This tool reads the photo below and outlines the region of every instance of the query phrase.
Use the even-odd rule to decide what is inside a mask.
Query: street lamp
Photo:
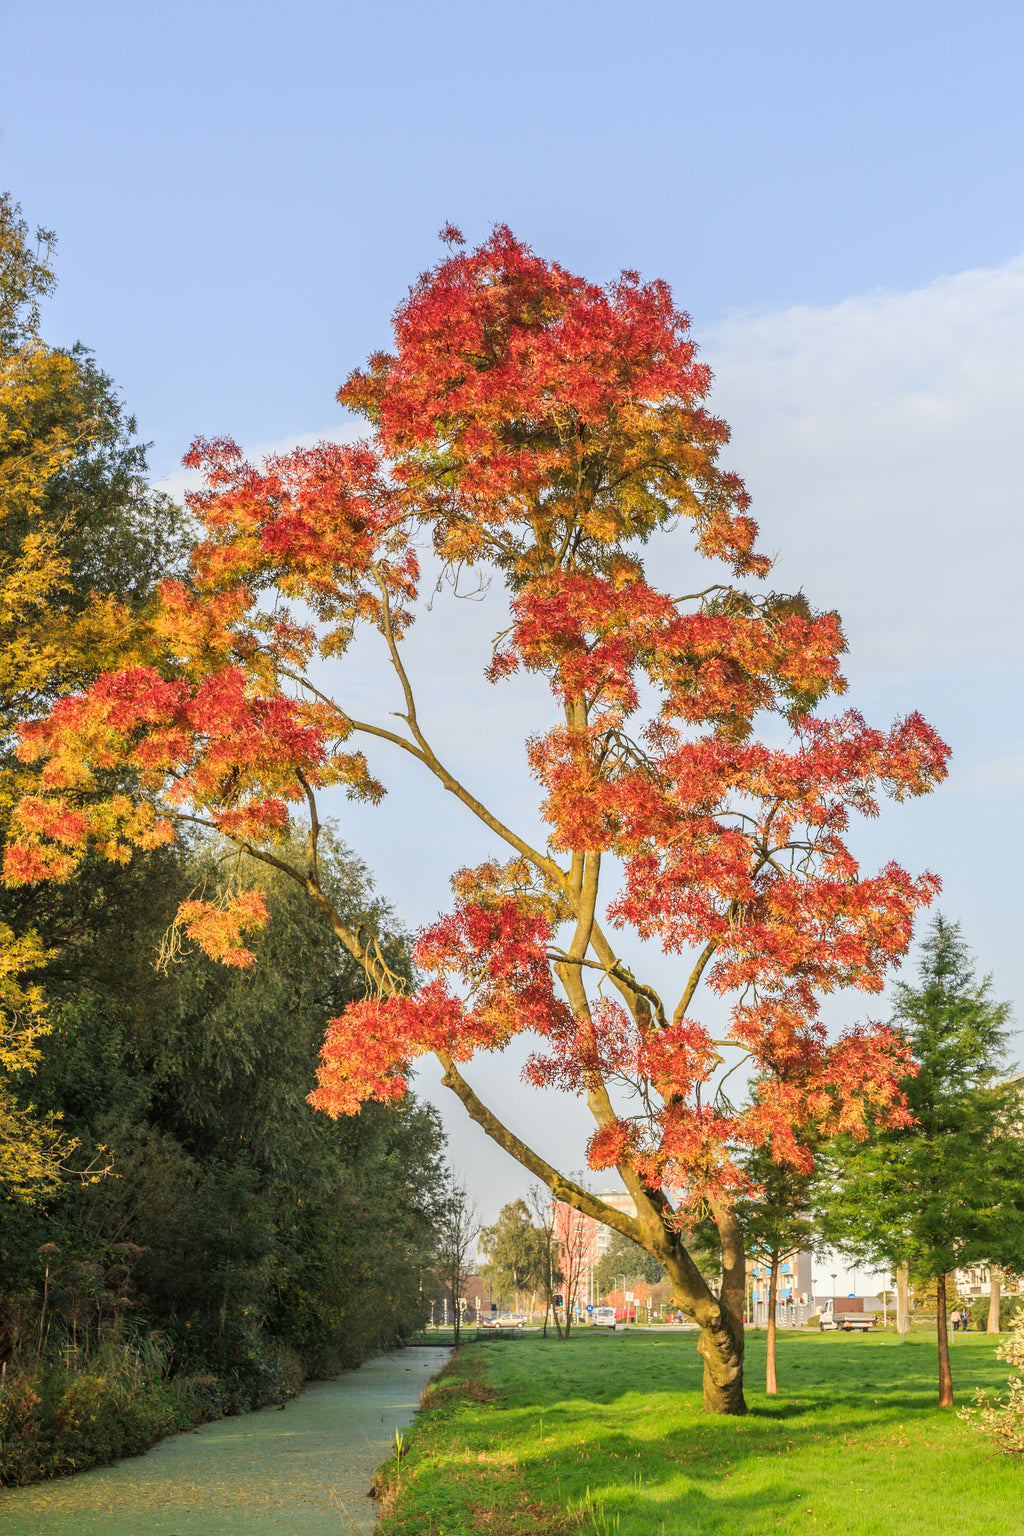
[[[837,1275],[832,1272],[831,1277],[833,1285],[833,1302],[835,1304],[836,1294],[836,1283]],[[833,1311],[835,1313],[835,1306],[834,1304]]]
[[[622,1283],[621,1287],[623,1300],[623,1308],[625,1315],[625,1321],[628,1322],[628,1311],[626,1303],[626,1295],[625,1278],[624,1273],[620,1273],[618,1277],[621,1279]]]

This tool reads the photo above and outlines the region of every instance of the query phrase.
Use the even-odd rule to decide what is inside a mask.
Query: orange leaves
[[[261,890],[238,891],[222,904],[193,900],[182,903],[175,919],[175,926],[183,928],[212,958],[237,968],[250,968],[254,963],[255,955],[241,943],[244,933],[262,931],[269,918],[266,897]]]
[[[555,996],[547,952],[551,924],[541,911],[523,911],[515,900],[500,899],[489,905],[460,901],[454,913],[439,920],[419,934],[413,953],[414,964],[426,970],[457,977],[469,999],[465,1023],[488,1048],[503,1046],[515,1034],[533,1030],[543,1034],[565,1025],[572,1017],[565,1005]]]
[[[415,596],[419,570],[405,524],[405,514],[396,502],[374,450],[367,446],[326,443],[265,459],[262,471],[245,461],[231,440],[199,438],[185,457],[185,465],[205,470],[206,488],[189,496],[190,508],[202,519],[208,535],[194,555],[203,593],[244,583],[255,592],[272,587],[288,598],[302,600],[332,628],[322,641],[329,655],[344,646],[353,624],[360,619],[381,622],[381,582],[393,603],[392,622],[400,632],[408,621],[407,605]]]
[[[625,562],[613,576],[560,570],[532,577],[511,603],[515,622],[506,645],[494,655],[488,674],[495,680],[521,666],[549,674],[555,693],[564,700],[585,698],[589,707],[631,714],[638,704],[638,681],[650,682],[661,694],[663,718],[688,724],[717,725],[727,736],[743,738],[758,711],[787,712],[845,688],[837,663],[845,643],[835,614],[812,615],[808,605],[774,597],[763,603],[702,604],[694,613],[679,613],[676,604],[638,577],[634,567]]]
[[[24,796],[16,805],[12,818],[12,836],[4,853],[3,873],[6,884],[16,886],[50,879],[61,882],[75,871],[91,841],[105,858],[127,864],[133,848],[154,848],[173,839],[174,833],[169,820],[158,817],[150,803],[136,803],[124,794],[116,794],[103,801],[98,799],[76,809],[63,797]]]
[[[318,1070],[318,1087],[309,1102],[333,1115],[355,1112],[364,1098],[392,1100],[404,1095],[409,1063],[418,1056],[441,1048],[458,1060],[467,1060],[477,1049],[500,1049],[517,1033],[565,1031],[573,1021],[568,1009],[555,997],[546,956],[549,925],[542,913],[521,911],[513,901],[505,900],[486,906],[466,901],[420,934],[412,956],[417,966],[437,976],[412,995],[360,1001],[330,1022]],[[446,980],[455,977],[463,995],[454,996]]]
[[[308,1097],[310,1105],[333,1116],[356,1113],[367,1098],[389,1103],[399,1099],[406,1093],[410,1061],[436,1048],[449,1049],[463,1060],[472,1050],[453,1050],[461,1036],[465,1016],[461,1002],[450,994],[441,981],[422,988],[414,997],[367,999],[350,1005],[342,1016],[329,1021],[317,1073],[318,1087]]]
[[[667,283],[642,283],[633,271],[603,289],[539,258],[501,225],[477,250],[453,254],[419,281],[395,318],[395,355],[378,354],[339,391],[340,402],[370,418],[406,500],[435,521],[435,544],[445,560],[473,562],[496,556],[515,584],[554,565],[566,530],[577,529],[589,554],[602,553],[681,514],[693,523],[701,553],[727,560],[737,572],[764,573],[771,563],[753,551],[756,526],[745,514],[747,499],[740,480],[717,469],[714,459],[729,434],[700,404],[710,385],[710,369],[697,362],[687,316],[675,308]]]
[[[555,1086],[575,1094],[584,1092],[590,1079],[632,1074],[636,1072],[642,1037],[634,1021],[619,1004],[607,999],[597,999],[584,1015],[578,1016],[567,1009],[554,1013],[537,1032],[546,1035],[550,1053],[536,1051],[528,1058],[522,1073],[524,1080],[535,1086]]]
[[[750,1146],[770,1145],[773,1159],[805,1173],[814,1165],[804,1137],[819,1142],[841,1133],[862,1139],[871,1125],[886,1128],[912,1123],[899,1084],[915,1069],[905,1044],[891,1028],[875,1024],[855,1028],[830,1045],[825,1042],[823,1029],[792,1031],[785,1059],[759,1079],[753,1103],[738,1119],[738,1133]]]
[[[915,911],[932,899],[939,886],[933,875],[913,879],[893,863],[871,878],[862,877],[841,836],[851,812],[873,813],[878,792],[918,794],[944,776],[947,748],[917,715],[898,723],[889,734],[869,729],[854,711],[834,720],[801,719],[795,752],[717,740],[680,743],[669,736],[655,753],[631,817],[621,820],[635,841],[626,858],[626,886],[611,908],[615,921],[661,941],[669,951],[714,940],[719,950],[709,980],[721,992],[752,985],[774,990],[799,974],[825,992],[850,984],[872,992],[881,989],[886,968],[906,951]],[[651,795],[658,783],[661,804]]]
[[[180,582],[168,579],[160,586],[160,603],[152,620],[154,634],[174,659],[193,675],[200,675],[212,665],[228,663],[238,644],[238,629],[251,607],[251,598],[243,586],[237,586],[198,597]]]
[[[207,809],[215,824],[230,835],[267,839],[282,831],[287,823],[286,802],[304,797],[295,770],[356,785],[364,778],[365,762],[327,755],[322,729],[303,704],[280,695],[267,698],[250,693],[244,671],[235,665],[208,672],[194,687],[182,679],[167,681],[154,667],[137,667],[102,677],[87,693],[59,700],[47,718],[24,727],[18,754],[28,761],[45,760],[40,781],[48,793],[87,792],[95,787],[97,773],[117,766],[132,770],[148,793],[163,794],[169,807],[189,806]],[[18,817],[19,842],[28,833],[68,842],[57,821],[49,827],[30,825],[26,809]],[[125,834],[139,846],[147,828]],[[93,810],[87,835],[99,837]]]

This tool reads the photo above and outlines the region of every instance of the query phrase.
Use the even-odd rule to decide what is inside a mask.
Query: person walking
[[[959,1331],[961,1316],[959,1307],[954,1307],[950,1315],[950,1319],[954,1333]]]

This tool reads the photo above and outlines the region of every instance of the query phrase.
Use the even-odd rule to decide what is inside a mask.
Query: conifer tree
[[[958,926],[939,913],[922,941],[917,985],[898,984],[893,1021],[918,1065],[901,1083],[913,1124],[876,1129],[863,1143],[841,1138],[832,1148],[818,1198],[823,1239],[862,1262],[893,1268],[906,1263],[917,1280],[936,1284],[940,1406],[951,1406],[953,1399],[946,1320],[946,1277],[956,1268],[986,1260],[1019,1270],[1024,1260],[1024,1155],[1018,1087],[1003,1082],[1011,1004],[994,999],[991,976],[977,978],[972,954]]]

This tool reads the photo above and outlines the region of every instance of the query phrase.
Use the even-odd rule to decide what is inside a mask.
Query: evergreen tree
[[[991,977],[978,978],[960,927],[939,914],[922,942],[917,985],[899,984],[893,1023],[902,1033],[919,1069],[901,1083],[911,1121],[901,1128],[870,1132],[863,1142],[843,1137],[829,1152],[819,1199],[820,1230],[825,1241],[861,1261],[883,1268],[907,1264],[918,1280],[936,1283],[940,1406],[953,1402],[946,1319],[946,1276],[957,1267],[986,1260],[1019,1270],[1024,1262],[1024,1153],[1017,1088],[1004,1083],[1010,1004],[994,1000]]]

